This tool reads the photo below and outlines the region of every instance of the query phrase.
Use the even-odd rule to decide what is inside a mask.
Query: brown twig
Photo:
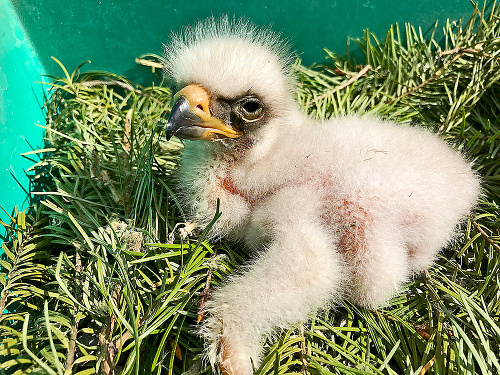
[[[0,295],[0,319],[3,317],[6,305],[7,305],[7,300],[10,293],[10,282],[3,290],[1,294]],[[19,258],[22,254],[24,250],[24,246],[23,242],[19,242],[18,245],[16,256],[16,260],[20,259]],[[13,218],[9,215],[10,219],[11,217],[12,222],[18,225],[18,230],[22,230],[19,227],[19,221]],[[10,271],[7,277],[7,280],[11,280],[11,276]],[[8,214],[6,210],[3,211]]]
[[[398,97],[392,100],[387,103],[389,105],[415,92],[434,80],[441,75],[443,71],[447,69],[449,65],[450,65],[464,54],[463,52],[462,52],[453,57],[450,61],[445,64],[430,77],[426,80],[418,85],[410,89]]]
[[[66,360],[66,373],[72,373],[72,369],[73,367],[75,354],[76,344],[76,340],[78,332],[79,319],[77,318],[78,314],[79,306],[75,305],[73,313],[75,317],[75,322],[71,328],[71,332]],[[79,246],[76,246],[75,251],[75,293],[78,297],[80,294],[80,276],[82,269],[82,264],[80,254],[80,250]]]
[[[3,316],[7,299],[9,293],[10,292],[6,289],[2,291],[0,299],[0,320]]]
[[[136,57],[135,62],[138,64],[151,67],[154,68],[163,69],[163,64],[155,62],[150,60],[137,58]]]
[[[454,54],[456,54],[450,61],[446,63],[439,69],[430,77],[426,80],[418,85],[410,89],[398,97],[392,100],[387,103],[389,105],[415,92],[434,80],[438,77],[453,63],[458,59],[467,53],[472,54],[481,55],[489,57],[493,57],[483,52],[475,49],[469,48],[458,47],[451,50],[447,50],[440,53],[440,56],[444,56]]]
[[[118,349],[122,348],[123,344],[130,338],[132,337],[132,333],[131,332],[127,330],[122,336],[115,341],[114,346]]]
[[[113,343],[114,347],[118,350],[119,350],[122,348],[126,341],[132,337],[132,333],[131,332],[127,330],[124,334]],[[142,320],[138,325],[138,328],[142,326],[143,322]]]
[[[456,47],[456,48],[449,50],[444,51],[440,53],[440,56],[443,56],[457,53],[458,54],[465,54],[469,53],[470,54],[482,56],[490,58],[494,57],[493,56],[484,52],[479,49],[474,48]],[[483,45],[479,44],[474,47],[481,48],[482,46]]]
[[[132,91],[139,94],[142,94],[141,90],[135,88],[131,85],[127,83],[116,80],[109,80],[111,81],[103,80],[92,80],[88,81],[80,82],[81,85],[85,87],[104,86],[118,86],[125,89],[129,91]],[[67,84],[65,87],[69,87]]]
[[[301,369],[301,374],[306,375],[307,375],[307,371],[308,365],[306,360],[305,357],[307,350],[306,346],[305,335],[304,327],[302,324],[299,329],[299,333],[300,335],[303,339],[300,343],[300,349]]]
[[[348,80],[344,82],[338,86],[314,99],[313,99],[305,104],[309,105],[313,104],[319,100],[321,100],[328,96],[333,94],[338,91],[348,86],[354,82],[362,76],[366,74],[368,70],[373,70],[373,69],[370,65],[366,65],[365,67],[356,74],[354,75]]]
[[[412,325],[415,330],[423,339],[427,341],[430,339],[430,335],[429,330],[430,326],[429,322],[425,322],[422,324],[418,324],[407,321],[404,321],[407,323]],[[390,321],[397,323],[398,321],[396,318],[388,314],[376,310],[368,309],[370,313],[379,315]]]
[[[126,151],[125,160],[125,164],[127,164],[128,158],[128,154],[130,151],[130,137],[131,127],[130,122],[131,124],[131,118],[133,113],[132,109],[129,109],[125,117],[125,127],[123,137],[123,142],[122,140],[124,150]]]
[[[101,351],[104,355],[102,363],[102,373],[105,375],[114,375],[115,373],[114,369],[115,369],[114,357],[118,349],[114,342],[108,339],[112,336],[116,320],[114,316],[110,315],[108,322],[104,325],[102,330],[99,334],[99,340]],[[119,299],[119,295],[121,288],[117,285],[112,293],[112,297],[113,303],[118,304]]]
[[[131,91],[142,96],[149,96],[151,100],[160,105],[166,105],[164,103],[146,93],[145,93],[129,84],[118,80],[88,80],[90,81],[79,82],[79,84],[85,87],[104,86],[117,86],[129,91]],[[65,85],[64,88],[69,88],[69,85]]]
[[[496,251],[500,253],[500,246],[491,239],[485,231],[476,223],[478,222],[472,221],[472,223],[474,226],[489,243],[493,246]]]
[[[6,286],[8,287],[4,288],[0,296],[0,319],[4,316],[5,307],[7,304],[7,300],[10,293],[10,286]],[[23,243],[19,243],[18,246],[16,257],[18,260],[24,250],[24,246]],[[11,277],[10,272],[6,280],[10,280]],[[5,276],[0,276],[3,277]]]
[[[204,290],[200,293],[199,298],[197,305],[197,324],[199,324],[206,314],[206,308],[205,310],[206,303],[210,298],[212,293],[210,285],[211,284],[212,272],[212,268],[210,268],[208,273],[206,282]]]
[[[433,366],[435,359],[435,354],[423,367],[419,373],[419,375],[422,375],[426,374],[429,369]]]

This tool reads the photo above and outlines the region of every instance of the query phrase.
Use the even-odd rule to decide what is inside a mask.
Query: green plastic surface
[[[51,55],[57,56],[69,69],[86,60],[92,60],[91,69],[107,69],[126,74],[135,69],[134,58],[145,52],[161,52],[161,43],[165,41],[173,30],[179,30],[183,25],[190,24],[199,19],[224,13],[238,17],[245,16],[260,25],[272,25],[275,30],[282,32],[302,55],[306,64],[324,60],[323,48],[327,47],[340,53],[344,53],[347,36],[362,37],[364,28],[371,28],[382,40],[391,24],[409,22],[423,27],[424,31],[433,25],[436,20],[457,19],[469,14],[473,8],[468,0],[421,0],[415,1],[371,0],[303,1],[299,0],[277,1],[259,1],[253,0],[241,1],[189,0],[166,1],[156,0],[130,1],[94,1],[11,0],[34,44],[43,64],[51,74],[59,73],[58,67],[49,59]]]
[[[8,0],[0,0],[0,188],[0,204],[10,215],[15,205],[26,207],[25,201],[27,196],[18,184],[16,178],[26,189],[28,182],[24,170],[34,164],[19,155],[24,152],[30,151],[30,144],[35,147],[41,144],[43,130],[34,124],[44,125],[44,121],[39,102],[43,102],[42,87],[35,81],[40,81],[43,70],[36,52],[31,43]],[[0,219],[9,223],[9,216],[1,210]]]
[[[259,1],[253,0],[228,2],[211,0],[171,1],[152,0],[134,1],[108,1],[0,0],[0,180],[4,188],[0,197],[0,204],[10,211],[14,205],[23,203],[24,194],[10,175],[11,171],[26,185],[22,169],[31,163],[22,161],[18,154],[29,149],[22,138],[29,137],[34,145],[41,144],[41,131],[33,125],[43,120],[34,91],[40,96],[41,88],[36,83],[43,66],[48,74],[61,76],[61,70],[49,57],[56,56],[70,71],[85,60],[93,61],[83,69],[106,70],[125,75],[140,82],[145,82],[152,77],[147,68],[136,66],[134,58],[144,53],[159,53],[163,42],[167,40],[172,30],[177,31],[183,25],[192,23],[197,19],[225,13],[238,17],[244,16],[263,26],[272,25],[274,29],[281,32],[301,55],[305,64],[325,61],[324,46],[341,54],[345,53],[347,36],[362,37],[364,28],[369,28],[382,40],[391,24],[408,22],[421,26],[424,32],[433,26],[434,22],[439,19],[442,26],[447,18],[454,20],[471,14],[472,8],[469,0],[411,1],[374,0],[302,1],[298,0],[278,1]]]

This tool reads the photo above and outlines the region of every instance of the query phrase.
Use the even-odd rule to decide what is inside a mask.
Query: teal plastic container
[[[227,2],[211,0],[170,1],[152,0],[135,1],[103,0],[76,1],[30,0],[0,0],[0,180],[1,184],[0,205],[10,213],[15,205],[26,207],[26,195],[12,175],[27,189],[28,180],[23,171],[33,163],[20,157],[20,153],[30,151],[29,143],[34,147],[41,146],[43,130],[35,125],[43,125],[44,119],[40,108],[43,103],[43,86],[35,82],[43,80],[42,74],[61,76],[63,72],[49,56],[55,56],[71,71],[83,61],[92,60],[82,70],[106,70],[122,74],[135,81],[146,83],[151,77],[148,69],[135,65],[135,58],[144,53],[159,53],[163,42],[167,40],[172,30],[177,31],[185,24],[191,24],[198,19],[224,13],[238,17],[243,16],[262,26],[270,25],[290,41],[306,65],[325,62],[324,47],[341,54],[345,54],[347,37],[361,37],[367,27],[383,40],[391,24],[410,22],[414,25],[420,25],[425,32],[432,28],[437,19],[443,26],[446,19],[456,20],[470,15],[473,10],[469,0],[424,0],[414,1],[368,0],[305,1],[299,0],[277,1],[262,1],[252,0]],[[0,211],[0,219],[8,222],[8,216]]]
[[[10,214],[15,206],[26,206],[28,196],[19,184],[28,189],[28,181],[24,171],[33,163],[19,155],[30,150],[30,143],[33,147],[40,146],[42,139],[43,130],[35,125],[44,125],[44,120],[40,107],[43,102],[42,85],[36,82],[42,80],[41,76],[45,73],[36,51],[15,12],[8,0],[0,0],[0,187],[0,206]],[[9,216],[2,210],[0,214],[0,220],[10,222]]]

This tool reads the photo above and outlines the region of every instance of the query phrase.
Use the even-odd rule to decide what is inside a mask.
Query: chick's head
[[[294,105],[292,91],[294,80],[290,72],[293,55],[279,36],[266,29],[260,29],[245,20],[231,20],[226,17],[201,22],[179,34],[174,35],[170,44],[164,46],[165,52],[164,65],[167,76],[171,81],[176,93],[173,98],[173,105],[167,129],[167,137],[175,135],[181,138],[217,140],[228,141],[241,138],[252,139],[264,125],[268,124],[272,119],[279,118]]]

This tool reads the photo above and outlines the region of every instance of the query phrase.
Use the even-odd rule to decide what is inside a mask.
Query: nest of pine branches
[[[181,230],[187,218],[176,199],[175,170],[183,144],[164,140],[165,119],[168,115],[171,91],[161,85],[143,87],[108,72],[70,73],[61,65],[65,76],[52,80],[44,109],[46,113],[46,147],[24,154],[34,162],[29,172],[32,204],[26,211],[14,210],[2,244],[0,312],[0,374],[151,374],[212,373],[200,357],[203,346],[194,329],[203,315],[197,313],[210,293],[210,289],[245,261],[247,254],[235,244],[223,242],[211,243],[205,240],[206,229],[186,238]],[[383,42],[367,31],[364,38],[354,41],[366,57],[361,66],[350,55],[342,56],[326,50],[331,60],[329,65],[306,67],[297,62],[294,67],[301,83],[297,90],[297,101],[310,115],[322,119],[354,112],[374,114],[400,122],[417,122],[434,130],[469,156],[482,178],[484,193],[476,211],[462,227],[458,239],[442,252],[437,264],[423,275],[418,275],[388,307],[373,312],[346,302],[335,310],[323,311],[305,326],[279,334],[267,343],[267,355],[256,374],[300,373],[305,374],[389,374],[460,373],[485,374],[500,372],[500,216],[500,28],[499,7],[475,7],[470,21],[446,24],[440,34],[424,35],[412,26],[390,28]],[[155,57],[150,55],[140,60],[155,67]]]

